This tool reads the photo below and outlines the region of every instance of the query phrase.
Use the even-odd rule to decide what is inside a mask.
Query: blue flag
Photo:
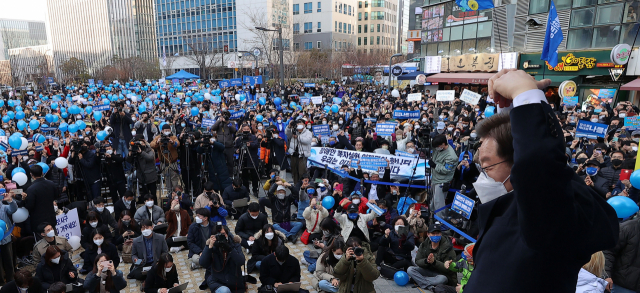
[[[493,0],[456,0],[457,5],[461,8],[462,11],[474,11],[487,9],[494,8]]]
[[[545,60],[553,67],[557,66],[558,62],[558,48],[563,40],[563,36],[560,24],[555,5],[553,1],[551,1],[550,9],[549,11],[545,39],[541,56],[541,60]]]

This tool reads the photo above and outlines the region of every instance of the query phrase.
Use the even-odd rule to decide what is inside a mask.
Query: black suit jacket
[[[510,180],[515,190],[492,201],[480,205],[478,211],[480,232],[473,253],[476,266],[464,290],[465,293],[486,292],[539,292],[548,291],[574,293],[580,268],[589,261],[593,253],[614,247],[618,239],[618,222],[615,211],[605,200],[585,184],[566,163],[565,144],[562,130],[550,106],[534,103],[513,108],[510,115],[514,149],[514,160]]]
[[[57,188],[56,184],[43,178],[38,178],[26,189],[27,197],[25,201],[25,206],[29,212],[29,216],[31,227],[34,231],[42,222],[47,222],[53,225],[56,225],[56,217],[55,212],[52,206],[54,200],[60,198],[59,193],[60,189]]]

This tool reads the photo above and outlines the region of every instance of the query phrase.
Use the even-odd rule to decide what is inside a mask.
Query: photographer
[[[294,256],[290,255],[289,250],[285,245],[279,245],[276,249],[274,254],[270,254],[263,258],[260,267],[260,278],[263,288],[268,286],[277,287],[282,284],[297,282],[300,282],[301,276],[300,264],[298,259]]]
[[[128,156],[128,144],[133,138],[130,126],[134,123],[129,114],[124,112],[124,102],[122,101],[116,104],[116,108],[114,112],[110,115],[110,124],[113,129],[113,133],[112,135],[115,141],[117,141],[117,153],[119,153],[126,157]]]
[[[228,174],[233,174],[233,164],[229,162],[234,162],[234,142],[236,130],[235,124],[230,122],[230,113],[227,111],[223,111],[218,119],[215,124],[211,128],[211,132],[215,131],[218,136],[218,141],[223,144],[225,148],[224,153],[226,160],[227,164]]]
[[[240,158],[243,161],[241,167],[239,164],[238,167],[242,172],[242,179],[245,187],[249,191],[249,181],[250,179],[253,186],[253,192],[254,196],[258,197],[258,190],[259,176],[257,172],[258,164],[258,149],[259,145],[256,136],[251,133],[250,127],[248,124],[244,124],[241,128],[241,135],[237,137],[235,142],[236,152],[240,155],[242,155],[242,151],[245,150],[244,156]]]
[[[217,234],[210,236],[205,245],[202,255],[199,260],[201,266],[207,268],[206,282],[211,292],[245,292],[245,280],[242,274],[242,267],[245,262],[245,258],[240,246],[233,241],[233,236],[226,226],[217,227]]]
[[[373,281],[379,277],[380,273],[375,264],[375,258],[370,249],[368,243],[362,241],[357,237],[348,237],[346,244],[347,250],[335,266],[333,274],[339,280],[339,292],[348,292],[353,288],[358,288],[357,292],[375,292]]]
[[[104,163],[104,171],[106,176],[113,204],[115,203],[126,193],[126,179],[122,163],[125,161],[122,155],[116,153],[111,144],[107,143],[102,145],[102,147],[98,153],[102,162]]]
[[[180,164],[181,176],[186,190],[190,193],[197,194],[201,192],[200,176],[201,164],[199,164],[197,148],[202,143],[195,143],[201,139],[200,133],[196,131],[192,132],[186,127],[185,121],[180,122],[185,125],[185,127],[176,125],[176,129],[181,129],[180,135],[178,136],[179,140],[178,153]],[[226,171],[226,164],[224,164],[225,169]]]
[[[151,194],[155,197],[157,189],[156,183],[157,179],[157,169],[155,165],[155,152],[146,141],[144,141],[142,134],[138,134],[129,148],[130,155],[129,155],[126,160],[135,166],[137,178],[140,185],[140,190],[141,194]]]
[[[295,129],[291,129],[294,127],[287,127],[286,134],[289,139],[289,148],[288,150],[291,155],[291,171],[294,182],[299,182],[301,179],[303,174],[307,173],[307,159],[310,155],[312,136],[313,138],[312,132],[305,128],[305,124],[304,120],[298,120],[296,123]]]
[[[179,185],[179,177],[177,167],[174,167],[178,159],[178,147],[181,145],[176,136],[172,135],[171,126],[168,124],[164,124],[162,128],[162,133],[154,138],[150,145],[159,155],[161,164],[161,170],[166,170],[164,178],[165,182],[165,186],[167,190],[171,190],[173,186]]]
[[[100,168],[100,162],[94,150],[89,150],[88,142],[84,141],[78,141],[72,142],[72,147],[70,152],[69,163],[74,165],[78,162],[80,174],[75,175],[81,175],[87,189],[86,200],[88,201],[101,196],[101,180],[102,178]]]
[[[145,111],[145,112],[140,113],[140,117],[141,117],[139,121],[135,122],[134,126],[134,130],[135,130],[137,134],[142,134],[147,142],[151,142],[151,140],[155,138],[158,133],[158,130],[149,117],[149,113]]]
[[[224,191],[232,182],[230,175],[233,173],[228,173],[228,167],[229,165],[233,166],[232,161],[227,161],[224,144],[217,140],[218,136],[215,132],[209,140],[209,146],[203,138],[202,143],[198,144],[197,151],[199,153],[207,153],[208,151],[209,156],[205,164],[207,166],[209,177],[207,181],[213,183],[212,190],[220,192]]]
[[[273,126],[268,126],[263,139],[261,140],[260,144],[261,150],[260,155],[260,159],[265,162],[267,170],[270,170],[274,168],[274,166],[279,166],[281,170],[285,170],[290,169],[289,163],[286,157],[286,145],[285,140],[278,135],[277,127]]]

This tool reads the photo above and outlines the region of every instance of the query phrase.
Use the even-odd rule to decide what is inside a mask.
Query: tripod
[[[161,185],[161,198],[165,197],[169,194],[169,190],[166,189],[167,185],[171,184],[171,180],[172,174],[171,172],[175,172],[175,174],[179,174],[177,165],[177,161],[172,163],[172,157],[170,152],[166,145],[162,145],[161,148],[162,151],[161,156],[162,161],[166,164],[160,173]],[[181,176],[177,176],[180,182],[184,187],[184,183]],[[165,180],[169,180],[169,184],[165,184]]]
[[[240,152],[238,160],[239,164],[235,167],[237,167],[235,172],[234,177],[239,176],[245,172],[243,169],[253,169],[253,170],[258,178],[258,182],[262,181],[260,180],[258,171],[256,167],[256,163],[253,159],[249,152],[248,148],[245,141],[241,142],[243,143],[240,149]],[[245,155],[248,156],[252,164],[252,168],[246,167],[244,167],[244,162],[245,164],[244,157]],[[256,195],[255,194],[256,198],[259,198],[259,194],[260,190],[259,186],[255,186],[256,190],[258,191]]]

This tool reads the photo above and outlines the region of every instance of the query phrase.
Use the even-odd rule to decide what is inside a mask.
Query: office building
[[[32,46],[47,45],[47,36],[45,23],[40,21],[19,20],[11,19],[0,19],[0,60],[8,60],[8,49]]]
[[[16,48],[8,50],[11,72],[15,83],[21,85],[31,81],[41,85],[46,84],[46,78],[53,75],[53,53],[50,45],[43,45],[39,46],[35,46]]]
[[[315,49],[320,50],[347,51],[355,48],[357,34],[356,29],[357,22],[356,18],[357,10],[357,0],[342,0],[338,1],[326,0],[294,0],[292,13],[293,19],[294,50],[298,51]]]
[[[396,53],[398,44],[398,24],[399,0],[358,0],[358,34],[357,47],[359,51],[366,53]]]

